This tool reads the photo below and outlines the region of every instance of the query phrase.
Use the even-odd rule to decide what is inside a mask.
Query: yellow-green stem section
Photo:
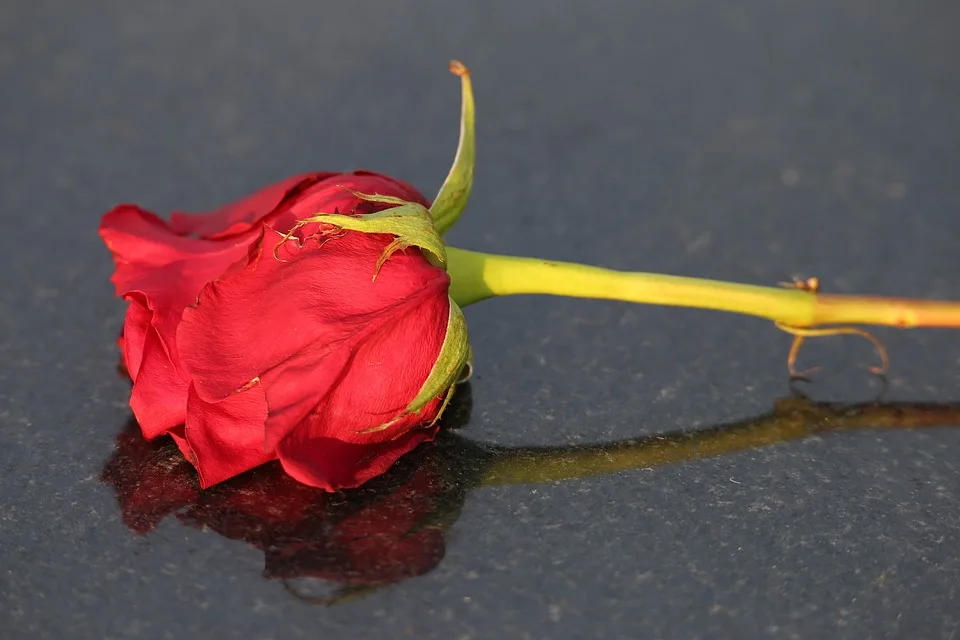
[[[521,294],[543,294],[717,310],[755,316],[796,327],[807,327],[831,324],[863,324],[905,327],[935,327],[960,328],[960,303],[912,299],[820,294],[794,288],[754,286],[706,279],[637,272],[623,272],[585,265],[529,258],[494,255],[447,247],[447,265],[451,280],[451,297],[462,307],[490,297]]]

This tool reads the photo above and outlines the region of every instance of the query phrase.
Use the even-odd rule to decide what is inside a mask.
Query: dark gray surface
[[[4,637],[443,638],[954,637],[960,618],[960,428],[917,432],[850,432],[716,459],[547,486],[473,492],[447,538],[447,556],[434,572],[332,609],[306,606],[260,575],[264,555],[249,546],[167,520],[145,539],[123,526],[113,493],[97,476],[125,422],[127,385],[113,373],[123,306],[112,298],[110,258],[95,234],[100,214],[122,200],[160,211],[207,208],[294,172],[362,166],[397,175],[434,194],[455,148],[458,90],[445,62],[459,56],[473,69],[478,101],[478,180],[469,210],[449,239],[469,248],[771,284],[797,273],[820,276],[826,290],[960,298],[960,38],[960,4],[943,1],[842,0],[449,2],[245,2],[5,2],[0,5],[0,212],[0,273],[0,624]],[[583,443],[715,424],[766,412],[787,390],[784,367],[788,339],[765,322],[733,316],[607,303],[533,298],[489,301],[467,311],[478,365],[469,438],[509,445]],[[893,357],[889,399],[960,402],[960,337],[947,331],[880,332]],[[855,366],[874,357],[865,343],[832,340],[811,346],[804,357],[828,367],[812,392],[818,397],[862,402],[876,392],[876,384]]]

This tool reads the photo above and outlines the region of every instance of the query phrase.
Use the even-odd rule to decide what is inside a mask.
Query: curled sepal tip
[[[442,235],[450,229],[461,215],[467,204],[471,192],[475,159],[475,110],[472,86],[469,71],[463,63],[455,60],[450,63],[450,71],[461,78],[462,100],[459,143],[452,166],[430,209],[438,232]]]
[[[468,343],[467,348],[467,357],[460,375],[457,381],[457,384],[464,384],[469,381],[473,374],[474,368],[474,358],[472,348]]]

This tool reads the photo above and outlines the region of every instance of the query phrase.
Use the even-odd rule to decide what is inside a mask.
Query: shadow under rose
[[[486,486],[552,482],[711,457],[840,430],[960,426],[960,404],[875,403],[855,405],[816,403],[799,395],[779,400],[770,413],[756,418],[702,430],[665,434],[606,444],[568,447],[504,448],[472,441],[452,431],[468,422],[472,403],[469,384],[461,386],[445,418],[440,437],[401,459],[389,472],[357,489],[331,493],[296,482],[275,461],[204,491],[199,489],[195,471],[167,437],[147,443],[132,420],[117,437],[116,451],[103,470],[101,479],[114,487],[126,526],[144,536],[172,513],[182,524],[212,530],[230,539],[243,541],[264,552],[264,577],[281,581],[293,596],[312,603],[331,604],[363,596],[375,589],[428,573],[440,563],[445,553],[445,533],[457,519],[469,491]],[[324,592],[314,593],[319,585],[327,585]]]

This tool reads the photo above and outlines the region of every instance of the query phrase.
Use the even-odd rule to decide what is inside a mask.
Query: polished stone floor
[[[287,175],[309,170],[374,169],[408,180],[432,195],[445,175],[456,144],[459,89],[445,67],[454,56],[470,64],[478,97],[478,164],[472,205],[448,239],[466,248],[771,285],[795,275],[818,276],[827,291],[960,299],[960,4],[867,0],[448,1],[144,3],[0,2],[0,274],[0,627],[5,638],[950,638],[960,625],[960,333],[879,330],[893,361],[885,384],[863,370],[875,357],[868,342],[838,337],[809,344],[802,364],[823,366],[812,384],[789,385],[784,364],[790,338],[761,320],[697,311],[535,297],[492,300],[466,310],[477,367],[437,444],[418,451],[369,488],[330,496],[293,485],[271,465],[205,493],[168,442],[146,444],[129,422],[128,385],[115,371],[123,305],[112,297],[110,257],[97,236],[99,216],[116,203],[134,201],[157,212],[207,209]]]

